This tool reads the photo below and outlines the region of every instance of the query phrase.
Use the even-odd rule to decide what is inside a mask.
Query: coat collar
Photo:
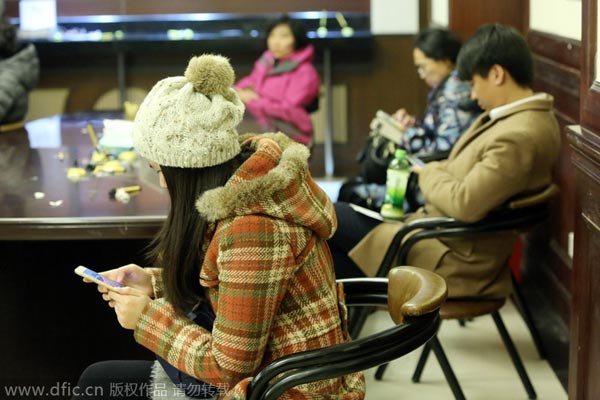
[[[449,157],[454,158],[474,139],[487,130],[493,125],[506,118],[523,111],[551,111],[553,106],[553,97],[546,93],[540,93],[535,96],[532,96],[531,100],[524,102],[515,102],[516,104],[511,107],[502,108],[499,113],[496,114],[494,119],[490,119],[490,111],[487,111],[480,115],[471,126],[459,139],[454,146]]]

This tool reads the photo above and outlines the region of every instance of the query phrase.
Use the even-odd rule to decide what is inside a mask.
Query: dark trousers
[[[327,241],[331,250],[337,279],[361,277],[365,276],[361,269],[348,257],[348,252],[359,243],[361,239],[375,227],[381,223],[380,221],[369,217],[355,211],[350,207],[348,203],[340,202],[336,202],[334,206],[338,222],[338,227],[336,232],[333,237]]]
[[[154,361],[114,360],[112,361],[104,361],[93,364],[86,368],[80,377],[76,387],[74,387],[72,399],[100,400],[107,399],[113,400],[120,399],[149,399],[151,394],[149,385],[151,369]]]

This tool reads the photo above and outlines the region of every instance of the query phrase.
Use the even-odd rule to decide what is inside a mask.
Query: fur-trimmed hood
[[[313,231],[320,237],[327,239],[336,231],[337,223],[332,203],[324,192],[311,177],[308,167],[309,150],[305,146],[295,142],[282,133],[240,135],[241,148],[248,147],[254,151],[251,157],[241,165],[225,186],[208,191],[199,197],[196,203],[197,210],[212,223],[222,219],[254,214],[261,214],[284,220],[292,224],[304,226]]]

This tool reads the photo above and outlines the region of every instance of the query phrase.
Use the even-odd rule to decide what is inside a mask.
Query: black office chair
[[[319,95],[315,97],[315,99],[305,106],[304,107],[305,110],[310,114],[311,114],[319,110],[320,100],[320,95]]]
[[[400,357],[416,349],[434,336],[439,326],[439,308],[447,296],[446,282],[440,276],[432,272],[412,267],[402,267],[389,270],[389,278],[357,278],[340,280],[344,285],[346,303],[349,307],[378,306],[387,306],[390,315],[396,325],[392,327],[359,339],[325,348],[303,352],[286,356],[274,361],[258,373],[248,388],[248,400],[275,400],[289,389],[301,384],[338,377],[377,366]]]
[[[474,223],[464,223],[451,218],[426,218],[409,222],[398,232],[386,254],[378,272],[378,276],[385,275],[395,260],[400,264],[405,263],[412,246],[419,241],[425,239],[447,237],[464,237],[486,233],[513,230],[524,232],[547,220],[550,214],[549,202],[558,192],[558,187],[553,184],[538,193],[509,202],[506,206],[491,213],[481,221]],[[516,349],[507,331],[498,311],[504,305],[505,299],[491,300],[465,299],[448,299],[439,311],[442,319],[457,319],[462,321],[486,314],[491,314],[504,343],[530,399],[536,399],[536,394]],[[430,351],[434,351],[456,399],[464,399],[465,397],[436,335],[424,348],[413,377],[413,382],[418,382]],[[523,301],[518,306],[522,307],[526,322],[536,332],[531,321],[527,321],[527,316],[531,316]],[[376,379],[381,379],[386,366],[382,364],[376,372]],[[404,241],[406,234],[419,230]],[[365,316],[361,314],[359,323],[364,323]],[[354,326],[354,333],[361,328]]]

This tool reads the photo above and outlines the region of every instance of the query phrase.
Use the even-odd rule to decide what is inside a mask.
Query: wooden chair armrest
[[[401,323],[408,318],[420,316],[438,310],[447,297],[447,286],[445,280],[439,275],[431,271],[419,268],[408,266],[400,266],[391,269],[389,275],[388,297],[389,313],[396,324]]]

